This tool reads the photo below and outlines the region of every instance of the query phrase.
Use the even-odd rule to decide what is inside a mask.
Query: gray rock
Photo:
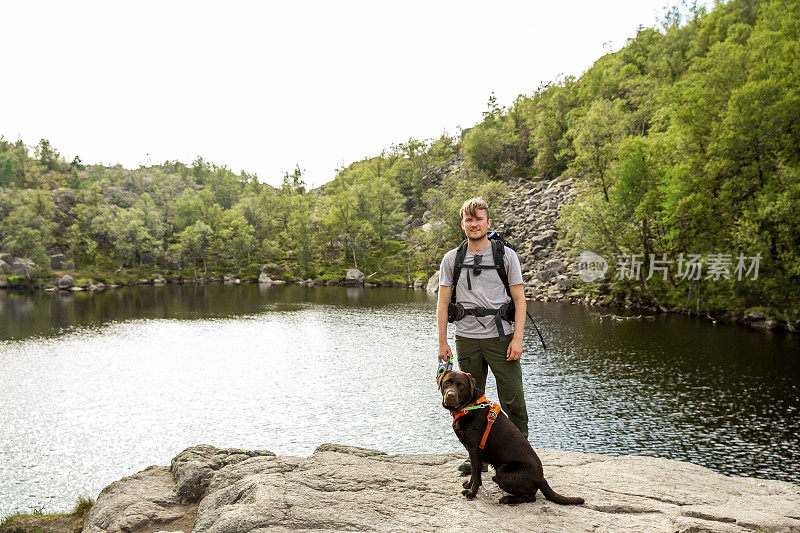
[[[426,291],[436,293],[439,291],[439,287],[440,271],[437,270],[429,279],[426,286]]]
[[[260,275],[259,274],[258,282],[259,284],[268,285],[273,283],[273,281],[268,274],[262,271]]]
[[[152,466],[142,471],[115,482],[103,489],[86,517],[83,533],[117,533],[143,530],[147,528],[155,531],[159,529],[189,533],[195,518],[197,505],[182,503],[175,489],[175,484],[168,468],[161,466]]]
[[[71,288],[74,284],[75,279],[68,275],[63,275],[58,279],[57,285],[59,289],[67,289]]]
[[[409,226],[412,222],[414,218],[412,215],[410,215],[403,219],[402,223],[400,224],[404,227]]]
[[[50,268],[55,269],[60,269],[65,268],[66,262],[67,264],[67,259],[65,255],[60,253],[58,254],[54,254],[50,256]]]
[[[413,283],[413,288],[416,290],[420,290],[424,289],[426,284],[424,280],[420,279],[416,279]]]
[[[535,245],[544,245],[548,244],[555,239],[558,233],[554,230],[547,230],[531,238],[531,242]]]
[[[428,222],[421,226],[421,230],[425,232],[435,231],[447,225],[444,221],[439,220],[437,221]]]
[[[269,263],[261,266],[260,268],[260,272],[270,274],[276,275],[277,274],[281,274],[285,272],[285,268],[278,265],[274,263]]]
[[[776,328],[780,325],[778,321],[769,319],[771,320],[760,320],[752,322],[748,325],[751,327],[760,329],[771,330]]]
[[[171,461],[170,469],[175,481],[175,489],[177,494],[183,501],[196,502],[203,496],[215,472],[226,466],[232,465],[253,457],[275,456],[273,452],[265,451],[248,451],[237,449],[219,449],[209,445],[199,445],[187,449],[182,452]]]
[[[556,284],[559,291],[565,293],[572,289],[574,285],[574,283],[571,279],[564,275],[557,275],[556,278]]]
[[[167,281],[163,278],[162,277],[158,277],[153,280],[153,284],[156,285],[166,285]]]
[[[433,217],[433,213],[430,211],[425,211],[423,215],[422,216],[422,221],[425,222],[426,222]]]
[[[4,260],[0,259],[0,273],[4,272],[9,273],[11,272],[11,265],[10,265]]]
[[[27,277],[37,269],[36,263],[30,259],[26,258],[14,258],[10,265],[11,274],[15,276]]]
[[[510,507],[497,503],[503,493],[487,474],[476,498],[470,502],[460,495],[462,479],[455,475],[456,468],[464,459],[465,453],[434,455],[389,455],[375,450],[330,444],[321,446],[309,457],[292,457],[200,446],[186,450],[173,460],[171,478],[166,467],[152,467],[105,487],[88,515],[85,533],[135,531],[179,531],[200,533],[262,531],[454,531],[458,530],[507,531],[709,531],[713,532],[794,531],[800,528],[800,487],[784,482],[725,476],[692,464],[648,457],[622,456],[617,457],[537,449],[550,485],[559,493],[586,498],[584,506],[559,506],[540,496],[537,501]]]
[[[346,276],[346,283],[352,285],[363,285],[366,279],[366,275],[358,269],[353,268],[348,270]]]
[[[546,262],[544,268],[557,274],[561,274],[566,271],[566,267],[563,261],[558,259],[554,259]]]

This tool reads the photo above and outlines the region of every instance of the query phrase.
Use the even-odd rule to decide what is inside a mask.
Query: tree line
[[[456,139],[446,136],[430,141],[409,140],[381,154],[339,170],[332,181],[315,190],[308,190],[299,167],[284,175],[281,187],[271,187],[247,172],[236,173],[198,157],[190,166],[176,161],[130,170],[118,166],[84,165],[77,156],[69,164],[45,138],[31,152],[23,142],[0,141],[0,251],[34,260],[46,275],[51,255],[61,253],[68,257],[67,268],[85,277],[110,280],[154,274],[199,278],[231,275],[257,277],[260,265],[273,263],[285,279],[312,278],[325,281],[341,281],[348,267],[361,269],[376,283],[407,284],[426,277],[437,267],[439,254],[459,235],[443,224],[428,232],[404,219],[419,219],[427,212],[431,220],[452,219],[459,198],[472,194],[498,195],[501,186],[483,173],[467,169],[449,170],[459,157]]]
[[[760,276],[755,280],[669,279],[665,282],[624,279],[588,286],[586,290],[609,290],[621,296],[637,294],[651,303],[710,308],[728,308],[771,305],[784,309],[798,306],[800,296],[800,155],[800,2],[793,0],[732,0],[707,13],[704,8],[669,9],[659,27],[641,28],[621,51],[603,56],[579,79],[568,77],[541,87],[531,96],[520,96],[509,108],[499,108],[492,100],[482,122],[464,137],[464,150],[469,162],[493,177],[504,179],[516,176],[572,177],[580,192],[577,201],[563,210],[559,222],[573,251],[590,250],[610,259],[627,253],[676,259],[682,254],[762,257]]]
[[[567,246],[574,252],[588,249],[610,258],[626,253],[674,257],[682,253],[761,256],[761,275],[757,280],[655,279],[614,279],[585,286],[579,290],[642,298],[660,305],[695,305],[710,309],[770,305],[783,309],[796,307],[800,297],[800,228],[796,218],[800,196],[800,0],[731,0],[706,13],[705,8],[670,9],[656,27],[641,27],[620,51],[602,56],[583,76],[555,80],[501,108],[492,96],[482,122],[458,136],[422,141],[412,140],[339,170],[331,182],[308,191],[299,168],[285,174],[281,187],[270,187],[246,172],[237,173],[199,158],[189,165],[175,161],[131,170],[116,166],[84,165],[77,156],[69,163],[44,139],[31,152],[23,143],[0,140],[0,251],[27,257],[46,267],[48,254],[65,252],[75,270],[88,273],[150,270],[186,276],[256,275],[259,264],[275,263],[284,268],[287,277],[337,280],[347,268],[357,267],[378,282],[406,283],[424,278],[437,268],[441,254],[460,240],[456,209],[464,198],[481,193],[492,201],[502,197],[505,179],[571,178],[580,192],[576,201],[562,210],[560,222]],[[427,220],[445,222],[418,227],[424,213]]]

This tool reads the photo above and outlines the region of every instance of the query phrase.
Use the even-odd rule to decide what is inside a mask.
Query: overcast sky
[[[122,164],[128,168],[175,159],[189,163],[198,155],[215,163],[257,174],[262,181],[278,185],[283,174],[299,164],[311,186],[332,180],[336,169],[411,138],[426,139],[477,123],[493,90],[500,105],[507,106],[520,94],[531,94],[540,83],[564,74],[580,75],[608,50],[618,50],[640,25],[652,26],[668,0],[482,2],[454,1],[370,2],[164,2],[7,2],[3,7],[0,134],[13,141],[20,138],[30,146],[47,137],[68,161],[78,154],[85,163]]]

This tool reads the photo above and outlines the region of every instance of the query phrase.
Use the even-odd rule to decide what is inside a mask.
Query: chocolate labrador
[[[477,387],[475,379],[468,373],[450,370],[438,375],[437,382],[443,398],[442,405],[454,415],[453,425],[455,433],[468,452],[472,474],[464,484],[462,494],[471,499],[475,497],[481,484],[481,467],[484,462],[491,464],[496,472],[492,478],[502,490],[511,493],[498,500],[502,504],[512,504],[535,501],[536,491],[541,490],[545,497],[558,504],[584,504],[584,498],[563,496],[553,491],[544,477],[542,463],[527,440],[513,423],[501,412],[495,417],[482,450],[480,445],[489,422],[487,416],[490,410],[489,406],[467,410],[482,398],[484,393]]]

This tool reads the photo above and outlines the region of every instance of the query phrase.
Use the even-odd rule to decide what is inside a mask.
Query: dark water
[[[94,496],[108,483],[152,464],[165,464],[183,448],[202,442],[220,446],[268,449],[280,454],[308,454],[325,441],[379,448],[394,453],[459,451],[434,385],[436,342],[433,295],[400,289],[354,289],[318,287],[186,286],[120,288],[100,294],[0,294],[0,515],[19,509],[66,510],[80,493]],[[800,482],[800,344],[798,337],[673,316],[619,322],[599,319],[612,311],[572,305],[529,303],[549,348],[544,353],[529,322],[522,368],[530,419],[530,439],[535,447],[612,454],[638,454],[685,460],[728,474]],[[491,377],[486,396],[497,398]]]

